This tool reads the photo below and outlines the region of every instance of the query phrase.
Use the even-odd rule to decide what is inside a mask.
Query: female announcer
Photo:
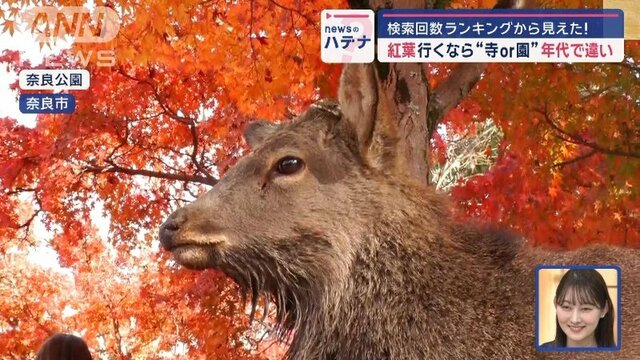
[[[559,283],[554,300],[556,308],[556,335],[554,340],[540,346],[545,347],[564,347],[568,348],[575,347],[585,348],[596,347],[615,347],[614,334],[614,310],[605,281],[598,271],[591,269],[572,269],[565,274]]]

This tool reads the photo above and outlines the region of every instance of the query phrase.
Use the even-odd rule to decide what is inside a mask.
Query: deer
[[[380,90],[380,76],[372,64],[346,64],[341,77],[337,100],[320,100],[292,121],[275,124],[263,121],[250,122],[244,134],[251,153],[241,158],[209,192],[173,212],[159,229],[159,238],[163,248],[170,252],[177,263],[192,270],[218,269],[236,282],[252,299],[252,318],[261,295],[275,304],[275,322],[280,336],[292,338],[286,356],[288,360],[477,359],[640,359],[640,251],[597,244],[573,251],[554,251],[530,246],[525,237],[475,221],[462,223],[455,219],[448,196],[406,175],[404,160],[394,150],[397,134],[389,108],[391,100]],[[618,265],[622,271],[622,344],[619,352],[549,352],[535,351],[535,267],[541,264],[566,265]]]

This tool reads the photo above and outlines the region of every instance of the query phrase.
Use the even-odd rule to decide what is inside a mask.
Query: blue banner
[[[75,96],[71,94],[21,94],[19,98],[19,108],[21,113],[28,114],[53,114],[58,113],[69,114],[74,112],[76,103],[75,100]]]
[[[510,38],[523,39],[527,38],[546,39],[580,38],[589,39],[624,38],[624,18],[622,10],[614,9],[490,9],[473,10],[469,9],[451,10],[417,9],[386,9],[377,11],[377,38],[398,39],[475,38],[489,39],[494,38]]]

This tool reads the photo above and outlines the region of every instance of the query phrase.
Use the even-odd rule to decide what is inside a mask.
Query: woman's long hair
[[[607,313],[599,321],[595,331],[595,336],[597,347],[615,347],[614,332],[614,321],[615,317],[613,305],[605,281],[599,272],[593,269],[571,269],[562,278],[557,288],[554,301],[557,306],[561,306],[565,300],[571,300],[575,303],[588,304],[598,307],[600,309],[607,309]],[[559,347],[567,347],[567,336],[561,328],[556,316],[556,336],[554,342],[554,346]],[[566,299],[569,293],[572,299]]]
[[[36,358],[36,360],[92,360],[92,358],[88,347],[84,340],[76,336],[69,334],[56,334],[47,339],[40,349]]]

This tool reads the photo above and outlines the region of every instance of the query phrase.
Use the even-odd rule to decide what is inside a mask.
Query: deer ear
[[[392,79],[383,84],[380,80],[374,63],[368,64],[346,64],[343,69],[338,92],[339,101],[343,117],[356,132],[360,152],[370,165],[379,168],[393,169],[398,170],[402,165],[397,154],[397,123],[388,89],[393,89],[394,84]]]
[[[361,152],[366,153],[371,143],[375,122],[377,99],[378,101],[377,86],[373,65],[368,64],[345,64],[341,77],[338,91],[338,95],[340,106],[344,119],[348,122],[355,131]]]
[[[264,121],[260,120],[249,123],[246,128],[244,134],[245,139],[250,148],[254,149],[261,144],[278,129],[278,125]]]

